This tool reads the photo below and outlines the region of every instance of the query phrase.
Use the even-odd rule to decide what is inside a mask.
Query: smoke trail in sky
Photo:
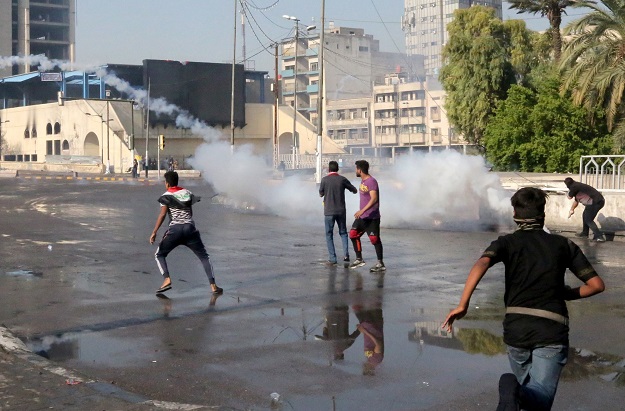
[[[481,224],[506,224],[510,222],[511,208],[508,194],[502,188],[496,175],[488,172],[481,157],[463,155],[450,150],[442,152],[404,156],[398,159],[393,166],[383,169],[371,168],[371,174],[378,179],[380,186],[380,206],[383,225],[387,227],[415,227],[456,229],[461,228],[477,228]],[[176,126],[190,129],[193,135],[201,136],[204,141],[197,149],[191,162],[225,199],[228,204],[241,208],[251,208],[289,218],[307,219],[318,222],[322,219],[323,207],[316,185],[309,179],[302,177],[292,177],[279,181],[271,179],[272,170],[260,156],[254,154],[250,146],[237,146],[233,150],[223,133],[207,125],[184,110],[160,98],[150,99],[150,110],[159,114],[176,115]],[[91,69],[109,85],[145,106],[148,98],[146,90],[133,88],[127,81],[118,78],[101,67]],[[69,63],[55,60],[49,60],[43,56],[29,56],[28,60],[31,65],[39,64],[40,70],[49,70],[55,67],[66,68]],[[359,210],[358,196],[347,193],[347,204],[348,216]],[[24,64],[25,57],[2,57],[0,65]],[[347,176],[357,187],[360,182],[353,174]]]

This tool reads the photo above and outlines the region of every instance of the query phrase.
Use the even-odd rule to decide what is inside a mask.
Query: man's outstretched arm
[[[459,305],[449,313],[441,327],[444,328],[450,333],[452,329],[452,325],[455,320],[463,318],[467,314],[470,299],[476,287],[490,266],[491,259],[488,257],[481,257],[474,265],[471,270],[466,281]]]
[[[153,244],[155,240],[158,230],[162,224],[167,214],[168,208],[167,206],[161,206],[161,209],[159,214],[153,231],[151,235],[149,240],[151,245],[152,244]]]

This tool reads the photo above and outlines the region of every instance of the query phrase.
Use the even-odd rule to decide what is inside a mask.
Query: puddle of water
[[[5,273],[7,276],[25,278],[27,279],[40,278],[43,276],[43,273],[30,270],[17,269],[19,270],[9,271]]]
[[[47,336],[40,338],[24,341],[28,348],[38,355],[56,362],[65,362],[76,360],[90,364],[97,364],[115,367],[122,367],[137,363],[146,363],[160,359],[158,350],[151,349],[153,338],[149,337],[133,338],[117,338],[101,332],[82,331],[84,332],[69,333]]]

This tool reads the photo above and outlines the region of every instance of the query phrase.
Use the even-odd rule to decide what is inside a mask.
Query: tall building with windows
[[[483,0],[479,1],[467,0],[405,0],[404,14],[402,22],[402,28],[405,34],[406,54],[411,55],[424,55],[424,62],[426,75],[437,75],[443,63],[442,56],[442,49],[448,39],[447,25],[452,21],[454,11],[458,9],[465,9],[475,5],[480,5],[494,8],[498,17],[502,19],[502,0]]]
[[[75,0],[0,0],[0,56],[13,56],[44,55],[49,58],[75,62]],[[14,74],[18,74],[30,71],[30,66],[14,66],[4,69],[0,69],[0,75],[4,76]]]
[[[424,75],[422,55],[407,56],[399,52],[381,52],[379,46],[379,41],[360,28],[338,27],[330,23],[325,32],[324,59],[324,84],[326,103],[334,100],[355,99],[371,96],[373,83],[383,83],[386,73],[401,71],[408,72],[415,77]],[[293,106],[296,92],[298,113],[315,123],[317,118],[318,86],[320,73],[319,56],[320,32],[301,32],[296,52],[295,42],[293,38],[284,40],[281,44],[279,70],[281,103]],[[297,86],[294,84],[297,76]]]

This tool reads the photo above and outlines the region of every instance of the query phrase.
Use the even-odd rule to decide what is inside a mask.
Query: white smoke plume
[[[380,209],[382,216],[382,224],[387,227],[411,227],[457,229],[474,229],[485,225],[501,224],[508,225],[511,221],[510,194],[503,190],[496,175],[488,172],[481,157],[462,155],[454,151],[449,150],[441,152],[403,156],[387,168],[369,170],[380,184]],[[272,180],[271,168],[247,146],[237,146],[233,149],[222,132],[210,127],[184,110],[159,98],[149,100],[150,110],[160,114],[176,115],[176,126],[191,129],[194,135],[201,136],[205,141],[197,149],[191,163],[229,204],[239,208],[271,213],[285,217],[321,221],[323,214],[323,206],[316,185],[307,177],[292,177],[281,180]],[[85,68],[99,75],[107,84],[124,93],[144,106],[148,104],[147,90],[133,88],[127,81],[120,79],[101,67]],[[49,60],[44,56],[0,57],[0,67],[27,62],[32,65],[39,64],[39,69],[43,71],[56,67],[67,69],[70,63],[56,60]],[[346,192],[348,217],[359,209],[358,196]],[[353,175],[346,175],[356,187],[361,182]]]

